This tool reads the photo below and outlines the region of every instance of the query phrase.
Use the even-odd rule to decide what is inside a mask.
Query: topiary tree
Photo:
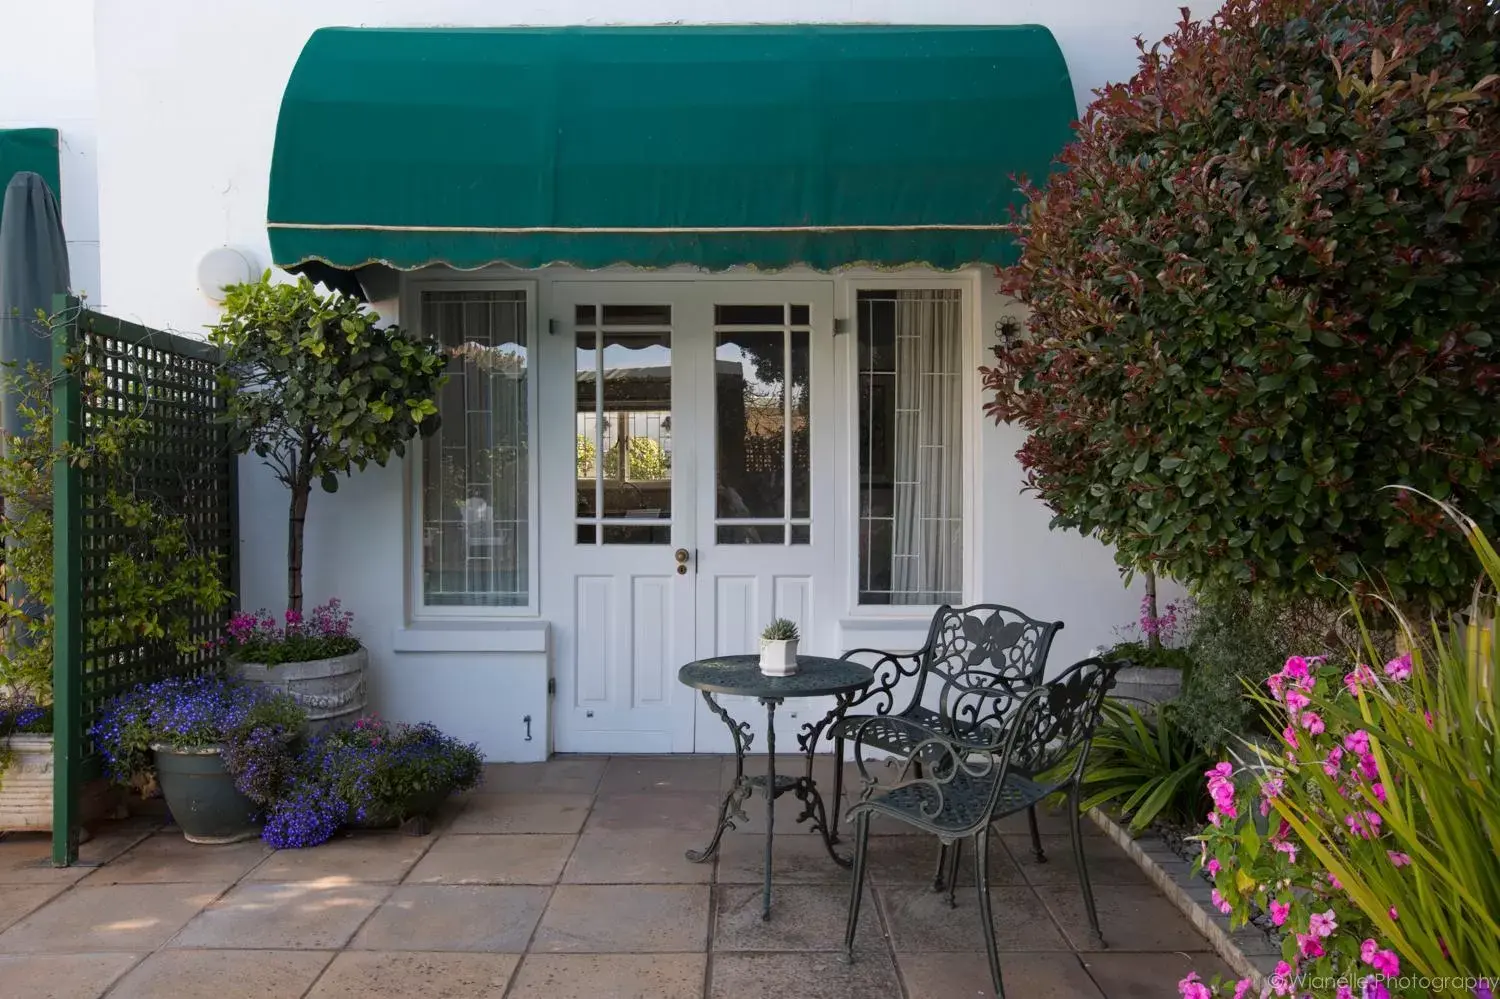
[[[288,551],[288,608],[300,612],[302,604],[302,549],[307,506],[315,480],[329,493],[338,489],[338,476],[405,453],[405,444],[419,432],[430,433],[437,427],[436,393],[443,381],[446,358],[436,343],[400,326],[377,326],[379,317],[354,299],[336,293],[325,297],[305,276],[293,284],[272,284],[269,271],[257,282],[228,288],[223,317],[210,331],[210,340],[225,353],[219,381],[228,393],[227,420],[239,434],[241,451],[254,451],[290,491]]]
[[[1432,507],[1383,486],[1402,483],[1455,502],[1491,533],[1499,527],[1500,333],[1500,12],[1479,0],[1230,0],[1212,20],[1184,20],[1160,45],[1142,49],[1139,72],[1127,83],[1102,89],[1044,188],[1030,188],[1019,262],[1002,273],[1002,289],[1030,308],[1029,335],[1002,345],[985,376],[991,415],[1028,431],[1019,459],[1055,521],[1113,544],[1121,564],[1203,584],[1325,599],[1372,570],[1401,601],[1453,605],[1468,593],[1466,545]]]
[[[627,478],[633,480],[655,480],[667,478],[669,469],[669,458],[658,441],[645,437],[630,437],[627,444]],[[619,459],[620,445],[618,441],[605,452],[603,473],[607,477],[619,476]]]

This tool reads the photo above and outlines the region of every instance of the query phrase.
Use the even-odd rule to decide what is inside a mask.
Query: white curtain
[[[896,401],[892,602],[900,604],[938,604],[959,601],[962,587],[962,353],[959,291],[898,291],[896,305]]]

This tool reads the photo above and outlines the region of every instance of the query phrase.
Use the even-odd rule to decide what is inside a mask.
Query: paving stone
[[[958,951],[983,951],[984,945],[975,891],[961,892],[957,895],[958,908],[949,908],[945,893],[932,892],[928,886],[905,885],[880,887],[877,892],[895,950],[899,953]],[[997,943],[1003,951],[1063,951],[1069,946],[1032,888],[1026,887],[996,886],[989,889]]]
[[[637,794],[601,795],[595,800],[585,831],[591,832],[603,830],[647,832],[660,835],[666,831],[682,837],[684,849],[703,845],[693,833],[711,832],[717,824],[721,797],[717,792],[694,792],[669,790]]]
[[[513,954],[346,951],[337,955],[327,970],[307,994],[307,999],[501,999],[519,958]]]
[[[4,930],[39,908],[66,890],[66,885],[29,884],[0,886],[0,931]]]
[[[223,845],[194,844],[186,840],[180,833],[164,832],[147,837],[111,863],[95,870],[83,881],[85,885],[107,884],[196,882],[200,883],[235,882],[267,858],[273,851],[259,840]]]
[[[539,792],[517,792],[472,796],[447,831],[453,834],[577,834],[588,816],[592,797],[588,794]]]
[[[0,981],[3,985],[5,995],[33,999],[95,999],[143,956],[135,953],[103,953],[99,954],[46,954],[0,955]]]
[[[223,999],[227,995],[262,996],[268,998],[301,996],[329,963],[332,953],[315,951],[233,950],[182,950],[168,949],[153,954],[123,978],[110,993],[110,999]]]
[[[405,878],[405,884],[520,884],[543,885],[556,883],[573,850],[577,837],[569,835],[531,834],[503,835],[454,835],[440,838]]]
[[[703,989],[706,954],[664,954],[642,955],[616,954],[530,954],[524,957],[508,999],[699,999]]]
[[[773,847],[773,880],[775,884],[848,883],[849,871],[837,864],[830,856],[821,836],[785,836],[777,834]],[[725,835],[720,847],[716,879],[719,884],[758,884],[763,881],[765,842],[764,835],[732,833]],[[850,853],[847,844],[838,848],[844,856]]]
[[[324,885],[318,882],[242,883],[192,920],[172,942],[175,947],[328,950],[342,948],[391,890],[387,886],[362,884]]]
[[[1195,952],[1125,953],[1106,952],[1081,955],[1083,963],[1108,999],[1154,999],[1177,994],[1176,984],[1191,971],[1196,971],[1204,981],[1212,981],[1217,974],[1231,980],[1232,973],[1215,954],[1204,952],[1201,947]]]
[[[909,999],[993,999],[994,993],[987,957],[983,952],[944,954],[897,954],[897,960]],[[1001,955],[1002,981],[1007,995],[1035,999],[1104,999],[1101,993],[1075,954],[1057,954],[1006,953]]]
[[[341,836],[315,848],[276,851],[248,874],[246,881],[276,883],[306,882],[329,888],[358,883],[392,883],[400,881],[433,844],[434,838],[409,836],[394,832],[360,832],[345,836]]]
[[[163,885],[109,885],[71,889],[0,934],[0,953],[90,953],[108,951],[150,951],[162,945],[223,892],[227,885],[171,884]]]
[[[1038,826],[1039,832],[1043,835],[1068,835],[1069,825],[1066,806],[1048,807],[1040,804],[1037,808]],[[1029,836],[1028,814],[1024,810],[1005,817],[996,823],[996,827],[1002,834],[1009,835]],[[1084,835],[1103,836],[1103,831],[1085,814],[1080,817],[1080,827]]]
[[[1128,951],[1202,951],[1208,944],[1177,908],[1152,885],[1126,886],[1095,886],[1094,893],[1101,927],[1108,950]],[[1081,892],[1076,886],[1039,886],[1036,891],[1078,951],[1095,951],[1101,948],[1092,938]]]
[[[717,952],[740,951],[837,951],[843,948],[850,893],[849,885],[773,885],[771,919],[763,919],[762,887],[753,885],[723,887],[718,891],[713,948]],[[879,915],[871,897],[866,894],[856,940],[856,948],[863,951],[885,948]]]
[[[918,884],[932,886],[939,850],[937,838],[927,836],[871,836],[867,876],[874,884]],[[1023,885],[1028,883],[1004,844],[1003,837],[991,837],[989,853],[989,885]],[[958,891],[974,892],[974,843],[970,841],[963,844],[958,877]],[[840,847],[852,852],[852,839]]]
[[[1049,884],[1079,884],[1070,836],[1044,835],[1042,841],[1046,862],[1039,863],[1032,852],[1029,837],[1003,836],[1006,846],[1028,882],[1035,885]],[[1091,882],[1095,886],[1125,884],[1144,884],[1150,881],[1136,862],[1122,849],[1107,837],[1084,837],[1086,861]]]
[[[710,890],[707,886],[617,885],[561,885],[555,890],[532,944],[533,953],[614,953],[701,952],[707,948]]]
[[[74,883],[91,873],[92,868],[77,866],[65,868],[52,867],[50,834],[8,834],[0,835],[0,889],[14,885],[52,885],[60,888]],[[0,912],[5,907],[0,902]]]
[[[564,756],[538,763],[510,764],[486,764],[482,782],[470,795],[517,792],[576,793],[593,795],[609,761],[607,757],[584,757]]]
[[[663,756],[629,757],[611,757],[597,788],[597,794],[604,795],[654,793],[665,791],[709,792],[716,793],[720,791],[722,765],[716,757]]]
[[[841,955],[830,953],[743,953],[714,955],[709,999],[783,999],[790,994],[805,999],[893,999],[903,994],[889,955],[882,951],[858,953],[854,963],[845,963]]]
[[[564,883],[607,884],[677,884],[706,883],[713,877],[714,863],[697,864],[686,860],[686,848],[701,846],[702,833],[686,834],[666,829],[654,832],[599,829],[587,831],[579,838],[561,878]]]
[[[404,885],[397,888],[353,940],[352,948],[385,951],[474,951],[516,953],[524,951],[549,898],[550,888],[530,886]]]

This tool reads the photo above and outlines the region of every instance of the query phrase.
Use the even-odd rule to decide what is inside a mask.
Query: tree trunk
[[[1154,571],[1147,569],[1144,574],[1147,602],[1147,613],[1154,626],[1159,617],[1157,590],[1157,581]],[[1148,646],[1154,650],[1159,650],[1161,646],[1161,638],[1158,630],[1152,630],[1148,636]]]
[[[306,514],[312,484],[300,481],[291,486],[288,550],[288,574],[289,592],[288,609],[300,613],[302,609],[302,570],[303,544]]]

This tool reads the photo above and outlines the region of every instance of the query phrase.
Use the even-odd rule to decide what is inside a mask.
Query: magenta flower
[[[1392,921],[1398,921],[1399,917],[1397,907],[1393,905],[1388,909],[1388,914]]]
[[[1210,859],[1207,864],[1206,867],[1211,876],[1217,876],[1221,869],[1221,865],[1217,859]]]
[[[1412,671],[1412,661],[1410,652],[1386,663],[1384,670],[1387,676],[1396,681],[1404,681],[1409,677]]]
[[[1300,690],[1294,688],[1287,691],[1285,697],[1285,704],[1290,714],[1294,717],[1304,708],[1308,706],[1311,702],[1310,698]]]
[[[1325,952],[1320,939],[1314,934],[1297,934],[1296,937],[1300,953],[1305,957],[1322,957]]]
[[[1395,867],[1401,867],[1410,865],[1413,862],[1410,856],[1402,852],[1392,851],[1388,851],[1388,858]]]
[[[1309,678],[1310,674],[1308,663],[1305,658],[1298,656],[1292,656],[1285,663],[1282,672],[1283,677],[1293,680],[1301,680]]]
[[[1271,980],[1273,990],[1276,995],[1290,995],[1293,991],[1293,977],[1296,969],[1290,964],[1283,960],[1276,965]]]
[[[1389,991],[1382,982],[1372,977],[1364,980],[1363,985],[1363,995],[1362,999],[1391,999]]]
[[[1297,846],[1293,843],[1287,840],[1282,840],[1274,844],[1274,849],[1287,855],[1289,863],[1295,863],[1297,856]]]
[[[1326,775],[1330,777],[1335,777],[1339,773],[1343,755],[1343,750],[1339,745],[1334,745],[1331,749],[1323,764],[1323,768]]]
[[[1337,877],[1330,872],[1327,876],[1327,881],[1333,889],[1342,891],[1343,887],[1341,883]]]
[[[1361,942],[1360,954],[1361,960],[1367,964],[1372,963],[1375,955],[1378,949],[1378,943],[1373,939],[1367,938]]]
[[[1274,926],[1280,927],[1285,923],[1289,915],[1291,907],[1289,903],[1283,903],[1273,899],[1269,904],[1270,915]]]
[[[1291,726],[1287,726],[1283,730],[1282,736],[1287,745],[1293,749],[1298,749],[1298,744],[1297,737],[1295,731]]]
[[[1372,792],[1375,798],[1382,803],[1387,802],[1387,795],[1382,783],[1377,782],[1372,785]]]
[[[1321,717],[1315,712],[1308,712],[1303,715],[1301,720],[1303,727],[1307,729],[1309,733],[1315,736],[1321,734],[1325,731],[1325,725]]]
[[[1197,974],[1191,972],[1179,982],[1178,986],[1181,999],[1212,999],[1212,994],[1208,987],[1201,983]]]
[[[1252,979],[1248,978],[1243,978],[1236,984],[1232,999],[1244,999],[1252,985]]]
[[[1370,739],[1368,732],[1362,729],[1358,729],[1345,736],[1343,744],[1345,749],[1358,755],[1364,755],[1369,753]]]
[[[1346,984],[1340,984],[1336,993],[1335,999],[1355,999],[1354,995],[1350,987]]]
[[[1214,905],[1223,915],[1230,915],[1233,909],[1229,902],[1223,896],[1216,887],[1211,893],[1211,898]]]
[[[1330,909],[1322,913],[1314,913],[1310,918],[1309,931],[1318,938],[1328,938],[1338,926],[1333,909]]]
[[[1387,949],[1376,952],[1369,963],[1384,976],[1389,977],[1399,976],[1400,964],[1398,956],[1391,950]]]

